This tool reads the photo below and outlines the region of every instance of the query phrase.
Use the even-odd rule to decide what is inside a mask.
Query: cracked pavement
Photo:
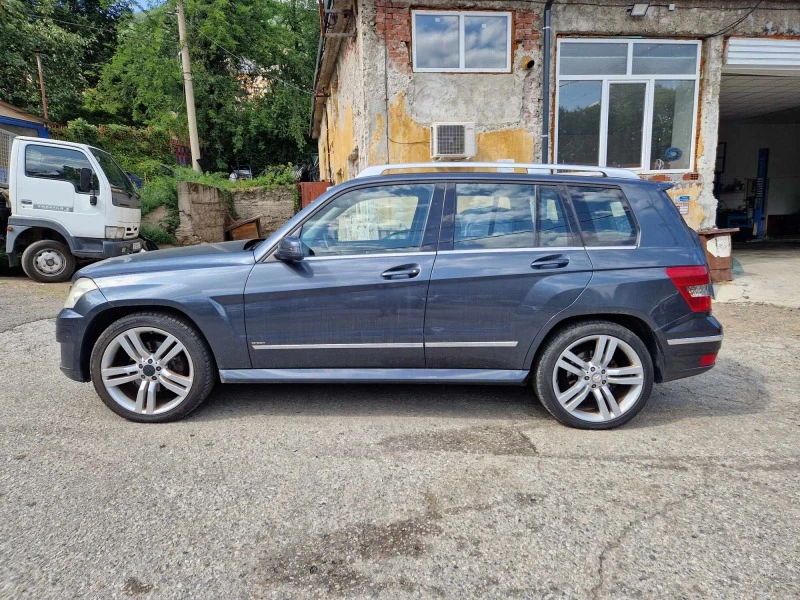
[[[648,405],[629,425],[610,432],[578,432],[555,423],[526,388],[443,386],[218,386],[208,403],[180,423],[151,426],[128,423],[104,407],[90,385],[72,382],[60,375],[53,319],[67,291],[65,286],[44,286],[19,278],[0,278],[0,569],[0,598],[635,598],[798,598],[800,591],[800,386],[789,368],[800,359],[800,310],[760,305],[714,305],[727,331],[718,366],[709,374],[656,387]]]

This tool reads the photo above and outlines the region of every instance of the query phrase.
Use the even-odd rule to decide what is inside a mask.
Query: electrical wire
[[[759,0],[750,10],[737,20],[725,27],[712,34],[703,37],[703,39],[709,39],[720,36],[733,29],[741,23],[748,17],[757,9],[760,7],[764,0]]]

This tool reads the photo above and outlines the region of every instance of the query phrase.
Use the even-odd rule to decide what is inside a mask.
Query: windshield
[[[91,151],[100,164],[101,168],[105,173],[112,187],[118,188],[126,192],[131,195],[136,195],[136,190],[132,183],[126,174],[109,153],[92,147]]]

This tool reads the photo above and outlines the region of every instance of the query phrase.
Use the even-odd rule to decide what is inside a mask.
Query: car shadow
[[[238,419],[253,415],[268,416],[381,416],[550,421],[550,416],[537,400],[530,386],[366,384],[230,384],[217,386],[205,404],[188,418],[201,421]],[[710,371],[702,375],[655,386],[648,404],[626,427],[655,427],[685,419],[704,417],[745,415],[762,411],[770,399],[764,374],[739,361],[724,358]]]

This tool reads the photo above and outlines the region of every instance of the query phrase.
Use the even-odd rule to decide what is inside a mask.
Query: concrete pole
[[[43,115],[45,119],[49,119],[48,114],[48,109],[45,88],[43,77],[43,72],[39,50],[35,52],[38,71],[42,105],[43,109]]]
[[[200,148],[197,127],[194,95],[189,53],[186,35],[186,27],[183,0],[177,0],[177,14],[183,76],[184,82],[188,125],[193,169],[198,172],[202,172],[198,161],[200,158]]]

